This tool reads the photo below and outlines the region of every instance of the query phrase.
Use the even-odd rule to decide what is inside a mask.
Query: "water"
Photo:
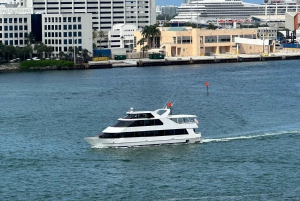
[[[12,72],[0,73],[0,174],[0,200],[295,200],[299,199],[300,131],[299,113],[300,109],[300,69],[297,61],[275,61],[273,62],[261,62],[158,67],[140,68],[124,68],[80,71],[56,71]],[[95,136],[107,126],[111,125],[131,107],[137,110],[153,110],[161,107],[169,100],[174,101],[174,113],[197,114],[199,122],[199,129],[202,133],[203,140],[202,144],[178,145],[120,149],[91,149],[83,138],[89,136]],[[209,94],[206,93],[205,81],[209,82]]]

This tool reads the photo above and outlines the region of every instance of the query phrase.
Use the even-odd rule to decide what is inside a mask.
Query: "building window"
[[[23,45],[23,40],[18,41],[20,42],[20,45]]]
[[[82,44],[82,39],[78,39],[78,44]]]
[[[8,33],[4,33],[4,38],[8,38]]]
[[[67,30],[67,25],[63,25],[63,30]]]
[[[4,18],[4,23],[7,23],[7,18]]]
[[[4,31],[8,31],[8,26],[4,26]]]
[[[47,22],[47,18],[45,16],[44,21]]]
[[[73,22],[76,22],[76,17],[73,17]]]
[[[14,33],[14,37],[17,38],[18,38],[18,33]]]
[[[64,44],[67,44],[67,39],[64,39]]]
[[[81,17],[78,17],[78,22],[81,22]]]
[[[9,33],[9,37],[12,38],[13,38],[13,33]]]
[[[79,33],[78,31],[78,37],[81,37],[82,36],[80,31]]]
[[[64,32],[64,37],[67,37],[67,32]]]
[[[14,23],[17,23],[17,18],[14,18]]]
[[[71,30],[72,30],[72,25],[68,25],[68,29]]]
[[[19,33],[19,37],[23,37],[23,33]]]
[[[66,45],[64,48],[64,52],[68,51]]]
[[[47,25],[44,25],[44,30],[47,30]]]
[[[79,24],[78,26],[78,30],[79,28],[81,31],[82,26],[81,28],[81,24]]]
[[[73,32],[73,36],[76,37],[77,37],[77,32]]]
[[[28,30],[28,29],[27,25],[24,25],[24,30]]]
[[[72,44],[72,39],[69,39],[69,44]]]
[[[74,24],[73,26],[73,30],[76,30],[77,29],[77,25]]]
[[[68,17],[68,22],[71,22],[71,17]]]
[[[63,17],[63,22],[66,22],[66,17]]]
[[[68,37],[72,37],[72,32],[69,32],[68,35]]]
[[[9,30],[12,31],[13,30],[13,26],[9,26]]]
[[[22,18],[19,18],[19,23],[22,23],[23,19],[22,21]]]
[[[47,32],[45,32],[44,35],[44,37],[47,37]]]
[[[12,18],[9,18],[9,23],[12,23]]]

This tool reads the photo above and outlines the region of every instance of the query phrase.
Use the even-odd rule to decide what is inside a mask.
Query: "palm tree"
[[[141,33],[145,39],[146,38],[148,41],[148,45],[150,44],[150,46],[148,47],[152,48],[156,46],[155,44],[156,44],[157,37],[160,36],[161,33],[159,29],[158,28],[158,24],[154,24],[156,25],[145,26],[141,32]],[[153,43],[152,45],[151,43],[151,38]],[[149,41],[150,38],[150,42]]]
[[[99,43],[100,48],[101,48],[101,44],[102,40],[105,36],[104,32],[101,30],[99,30],[98,33],[99,40],[96,41]]]
[[[70,45],[68,49],[69,54],[69,58],[70,60],[72,53],[73,55],[74,50],[75,49],[71,46]],[[74,54],[73,56],[75,56]]]
[[[82,57],[84,58],[85,62],[89,56],[90,52],[86,49],[83,49],[82,52]]]
[[[122,47],[120,48],[124,48],[124,36],[121,36],[120,38],[122,42]]]
[[[146,43],[146,38],[141,38],[137,43],[137,45],[139,45],[144,47],[145,41]],[[142,48],[140,47],[141,50],[143,50],[143,58],[144,56],[144,48]]]
[[[61,59],[64,57],[65,57],[65,53],[61,51],[59,53],[60,60]]]
[[[39,54],[39,58],[41,58],[44,56],[42,54],[47,51],[47,47],[48,49],[47,45],[46,45],[42,43],[38,43],[40,44],[35,44],[34,49],[35,51],[36,49],[38,56]],[[52,47],[51,50],[52,52]]]
[[[97,48],[97,44],[95,43],[97,43],[96,39],[98,35],[98,33],[96,29],[93,29],[92,35],[93,41],[93,49]]]
[[[28,43],[29,44],[35,44],[35,40],[36,40],[35,36],[31,31],[28,35],[27,33],[27,38],[26,36]]]
[[[207,29],[215,30],[216,28],[212,23],[209,23],[208,27],[207,25]]]

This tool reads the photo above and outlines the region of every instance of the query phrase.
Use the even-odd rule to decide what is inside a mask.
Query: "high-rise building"
[[[148,25],[155,24],[156,20],[156,13],[155,15],[156,8],[156,4],[155,0],[134,0],[136,1],[128,0],[26,0],[22,1],[26,1],[27,5],[32,1],[32,6],[35,13],[56,14],[69,14],[92,13],[92,23],[93,29],[105,31],[111,30],[112,26],[116,24],[133,24],[139,28],[144,27]]]

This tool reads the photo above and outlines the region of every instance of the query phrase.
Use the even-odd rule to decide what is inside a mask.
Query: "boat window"
[[[146,120],[130,121],[119,121],[112,126],[113,127],[133,127],[148,126],[163,125],[163,122],[161,120],[157,119],[153,120]]]
[[[168,111],[166,110],[162,110],[164,109],[157,111],[157,114],[161,115],[165,113],[166,112]]]
[[[177,123],[177,118],[170,118],[170,120],[171,120],[176,123]]]
[[[165,135],[174,135],[174,130],[165,130]]]
[[[138,132],[134,132],[116,133],[103,133],[101,136],[101,138],[120,138],[137,137],[152,137],[157,136],[174,135],[184,135],[188,134],[187,130],[185,129],[176,129],[172,130],[158,130],[152,131]]]
[[[146,118],[154,118],[154,116],[150,113],[143,113],[139,114],[126,114],[128,115],[123,118],[125,119],[131,119]]]
[[[119,121],[115,123],[112,127],[130,127],[131,124],[135,122],[132,121]]]

